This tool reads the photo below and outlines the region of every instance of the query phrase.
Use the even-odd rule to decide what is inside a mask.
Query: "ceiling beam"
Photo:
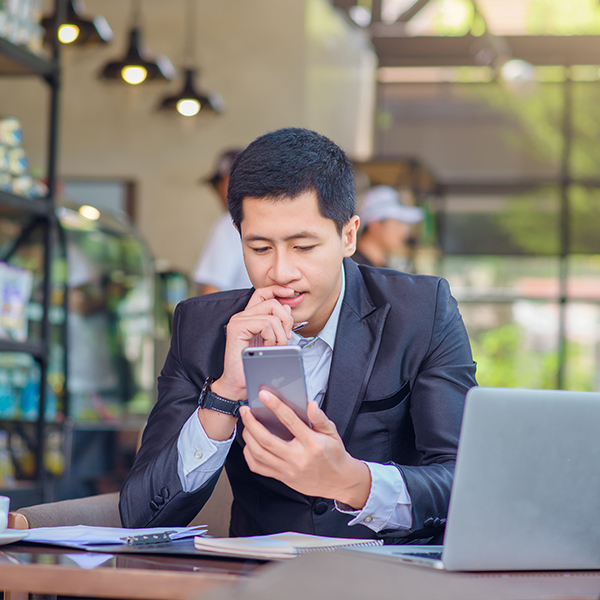
[[[461,37],[437,37],[433,36],[413,37],[390,37],[378,35],[373,37],[372,41],[379,59],[379,65],[383,67],[406,66],[477,66],[481,64],[476,58],[484,43],[483,39],[469,35]],[[535,65],[545,65],[600,64],[600,38],[596,36],[506,36],[501,39],[506,42],[508,57],[525,60]]]

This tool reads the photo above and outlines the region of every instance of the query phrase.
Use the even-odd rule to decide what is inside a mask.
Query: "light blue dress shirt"
[[[335,501],[336,510],[354,517],[348,525],[362,524],[377,532],[386,529],[408,529],[412,526],[411,499],[400,471],[394,466],[364,461],[370,471],[371,479],[371,489],[365,506],[359,511]],[[205,433],[195,411],[182,428],[178,440],[178,474],[185,492],[193,492],[202,486],[223,465],[236,433],[235,429],[230,439],[223,441],[212,440]],[[345,275],[343,272],[342,287],[335,307],[325,326],[319,334],[312,338],[305,338],[293,332],[289,344],[301,346],[309,400],[317,400],[320,407],[326,393],[340,313],[345,291]]]

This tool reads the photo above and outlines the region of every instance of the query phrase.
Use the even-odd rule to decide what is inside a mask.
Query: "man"
[[[372,188],[366,193],[359,212],[361,227],[357,244],[357,250],[352,258],[359,264],[382,267],[387,266],[388,257],[394,253],[406,252],[410,239],[412,225],[423,220],[424,216],[422,209],[418,207],[403,205],[397,190],[389,186],[380,185]],[[411,270],[408,259],[404,270]]]
[[[124,527],[188,524],[210,495],[224,460],[234,496],[230,532],[235,537],[292,530],[338,537],[389,538],[393,543],[440,538],[447,510],[465,394],[475,383],[475,367],[461,316],[444,280],[360,266],[348,258],[354,253],[359,219],[355,215],[352,167],[342,150],[322,135],[303,129],[289,128],[262,135],[238,156],[232,169],[228,195],[230,211],[241,236],[245,260],[254,289],[193,298],[180,304],[175,313],[171,349],[159,380],[158,401],[149,419],[139,454],[123,488],[120,507]],[[310,399],[308,410],[312,430],[270,392],[261,391],[261,399],[296,437],[288,443],[269,433],[240,402],[247,397],[240,353],[258,340],[265,345],[301,345]],[[298,336],[291,327],[308,320]]]
[[[232,222],[228,210],[218,221],[211,232],[210,237],[204,249],[192,276],[198,294],[206,294],[224,290],[247,288],[251,286],[244,263],[239,234]],[[215,172],[209,177],[203,181],[212,185],[223,205],[227,210],[227,191],[231,166],[241,149],[230,149],[223,152],[219,158]]]

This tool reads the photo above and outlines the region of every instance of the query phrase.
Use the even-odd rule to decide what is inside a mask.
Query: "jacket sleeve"
[[[417,466],[397,465],[405,480],[412,502],[413,526],[409,537],[420,538],[431,537],[442,533],[445,525],[453,477],[466,392],[476,384],[475,374],[476,366],[473,360],[468,336],[455,299],[451,295],[447,280],[441,279],[438,284],[433,325],[426,355],[422,361],[413,385],[410,411],[414,429],[416,450],[422,458]]]
[[[119,507],[123,526],[137,528],[155,526],[186,526],[196,515],[211,495],[219,475],[220,470],[201,488],[190,494],[183,491],[177,472],[178,451],[177,442],[182,427],[193,412],[197,409],[200,390],[190,378],[181,361],[180,348],[181,304],[175,310],[171,346],[158,382],[158,398],[146,424],[140,450],[122,488]]]

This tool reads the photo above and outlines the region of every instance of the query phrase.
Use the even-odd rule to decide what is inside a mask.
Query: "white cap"
[[[419,222],[424,219],[424,213],[423,209],[419,207],[403,205],[400,200],[399,192],[395,189],[389,186],[380,185],[372,188],[365,194],[361,207],[358,211],[362,226],[365,226],[372,222],[381,221],[391,219],[411,224]]]

